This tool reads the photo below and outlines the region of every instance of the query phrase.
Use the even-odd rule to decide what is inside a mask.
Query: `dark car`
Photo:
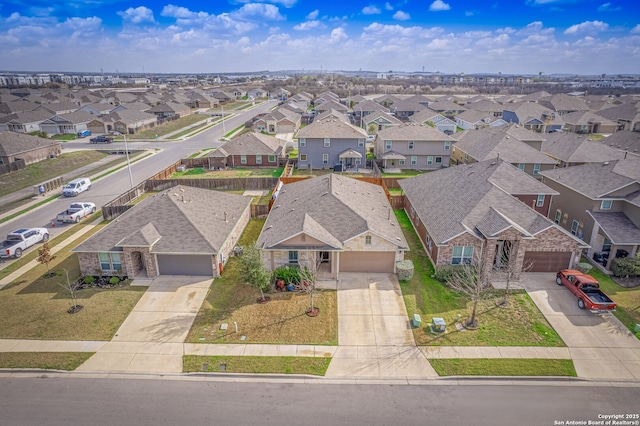
[[[97,136],[95,137],[90,139],[90,143],[110,143],[112,142],[112,138],[109,138],[105,136]]]

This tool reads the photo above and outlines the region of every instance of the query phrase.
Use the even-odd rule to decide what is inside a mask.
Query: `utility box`
[[[421,325],[421,318],[419,314],[414,314],[411,320],[411,324],[413,328],[419,328]]]
[[[443,318],[433,318],[432,321],[432,331],[437,332],[444,332],[446,328],[446,324]]]

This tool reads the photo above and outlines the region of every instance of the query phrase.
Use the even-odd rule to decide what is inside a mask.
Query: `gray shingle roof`
[[[454,143],[455,139],[441,132],[426,124],[413,122],[387,128],[378,132],[379,137],[383,140],[394,140],[407,141],[411,140],[416,141],[450,141]]]
[[[546,135],[547,140],[542,143],[541,151],[554,158],[570,163],[587,163],[608,161],[624,158],[624,153],[618,150],[605,145],[600,142],[594,141],[589,139],[585,136],[569,132],[557,132]]]
[[[214,254],[218,252],[241,216],[250,206],[251,198],[227,193],[179,185],[147,198],[110,223],[103,229],[73,249],[74,252],[97,252],[120,251],[122,246],[129,246],[138,243],[142,246],[152,245],[152,253],[185,253]]]
[[[614,245],[633,245],[640,244],[640,229],[622,212],[593,212],[589,211],[588,213],[597,221],[599,225],[609,238]]]
[[[287,143],[286,140],[263,134],[254,132],[245,133],[238,137],[231,140],[223,145],[219,150],[213,151],[211,156],[216,157],[220,155],[216,152],[222,149],[229,155],[280,155]]]
[[[603,197],[611,192],[634,183],[635,182],[640,182],[640,160],[636,159],[626,159],[600,163],[593,163],[570,167],[543,171],[539,172],[544,176],[544,179],[550,179],[589,197],[594,198]]]
[[[334,118],[326,118],[328,119],[314,120],[314,122],[298,131],[297,138],[303,138],[366,138],[367,134],[366,131],[358,127]]]
[[[258,240],[258,246],[265,248],[276,248],[282,242],[303,232],[323,242],[329,247],[341,249],[345,241],[369,231],[396,244],[405,250],[408,246],[384,192],[381,186],[334,174],[330,174],[285,185],[277,198],[269,215]]]
[[[56,145],[60,147],[61,143],[59,141],[55,141],[48,139],[15,132],[0,132],[0,156],[8,156],[15,155],[33,150]]]
[[[457,166],[398,181],[401,187],[436,244],[444,244],[452,238],[466,232],[478,236],[482,235],[491,236],[509,226],[526,235],[534,235],[554,225],[551,221],[494,184],[496,180],[502,182],[513,167],[500,161],[488,161],[465,166]],[[528,191],[531,179],[536,180],[518,170],[518,174],[513,174],[513,181],[522,181],[524,190]],[[494,176],[499,169],[502,176]],[[512,184],[514,193],[519,193]]]

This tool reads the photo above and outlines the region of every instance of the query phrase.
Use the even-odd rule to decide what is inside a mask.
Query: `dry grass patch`
[[[74,370],[91,357],[95,353],[87,352],[6,352],[0,354],[0,368],[23,369],[42,369],[65,370],[70,371]]]
[[[331,360],[330,358],[308,357],[275,357],[241,356],[234,357],[224,356],[195,356],[189,355],[183,357],[183,372],[215,372],[238,373],[267,374],[265,373],[278,374],[303,374],[324,376]]]

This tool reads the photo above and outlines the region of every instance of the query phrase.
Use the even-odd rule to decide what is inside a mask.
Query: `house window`
[[[355,160],[355,164],[357,165],[361,165],[361,160],[362,159],[358,158],[356,159]]]
[[[578,234],[579,222],[573,219],[571,227],[571,232],[573,235],[577,235]]]
[[[533,173],[534,175],[539,174],[540,170],[540,164],[534,164],[533,169]]]
[[[517,167],[519,167],[517,168],[523,171],[525,170],[525,164],[523,163],[518,163]]]
[[[324,138],[324,147],[330,147],[330,138]]]
[[[450,148],[451,142],[449,141],[445,141],[444,144],[444,149],[446,150],[450,150]]]
[[[411,165],[416,165],[417,163],[417,156],[411,156],[410,161],[411,161]]]
[[[323,154],[322,159],[324,165],[328,165],[329,163],[329,154]]]
[[[247,164],[247,159],[246,155],[241,155],[241,164]]]
[[[121,258],[119,253],[99,253],[100,267],[102,271],[115,271],[122,270]]]
[[[405,159],[400,159],[399,161],[399,165],[405,165]]]
[[[299,147],[306,147],[306,138],[299,138],[298,144],[299,142]]]
[[[255,158],[256,160],[256,164],[262,164],[262,155],[256,155]]]
[[[413,150],[414,148],[414,141],[408,141],[408,148],[409,150]]]
[[[302,162],[306,162],[307,160],[307,154],[301,154],[299,155],[300,157],[300,161]]]
[[[427,165],[432,165],[433,163],[433,156],[427,156],[426,163],[427,161]]]
[[[464,264],[469,265],[472,263],[473,253],[473,246],[454,246],[453,249],[452,259],[451,263],[454,265],[459,265]]]
[[[363,138],[359,138],[358,141],[358,147],[364,147],[365,145],[365,139]]]
[[[560,209],[556,210],[554,221],[556,224],[560,224],[561,219],[562,215],[562,213]]]
[[[603,210],[610,210],[612,206],[612,200],[602,200],[601,202],[600,209]]]
[[[386,141],[385,142],[385,149],[387,150],[391,150],[392,148],[392,141],[388,140]]]
[[[290,264],[297,264],[298,262],[298,251],[289,251],[288,254],[288,259]]]
[[[435,163],[437,164],[441,164],[442,162],[442,157],[435,157]]]
[[[368,235],[365,238],[365,244],[367,245],[371,245],[371,239],[372,237]]]
[[[271,163],[275,163],[276,161],[276,156],[272,155],[269,155],[268,158],[268,162]]]
[[[536,205],[536,207],[542,207],[544,206],[545,196],[544,194],[539,194],[537,198]]]
[[[602,250],[604,252],[609,251],[610,253],[611,249],[612,243],[610,239],[606,237],[603,243]]]

